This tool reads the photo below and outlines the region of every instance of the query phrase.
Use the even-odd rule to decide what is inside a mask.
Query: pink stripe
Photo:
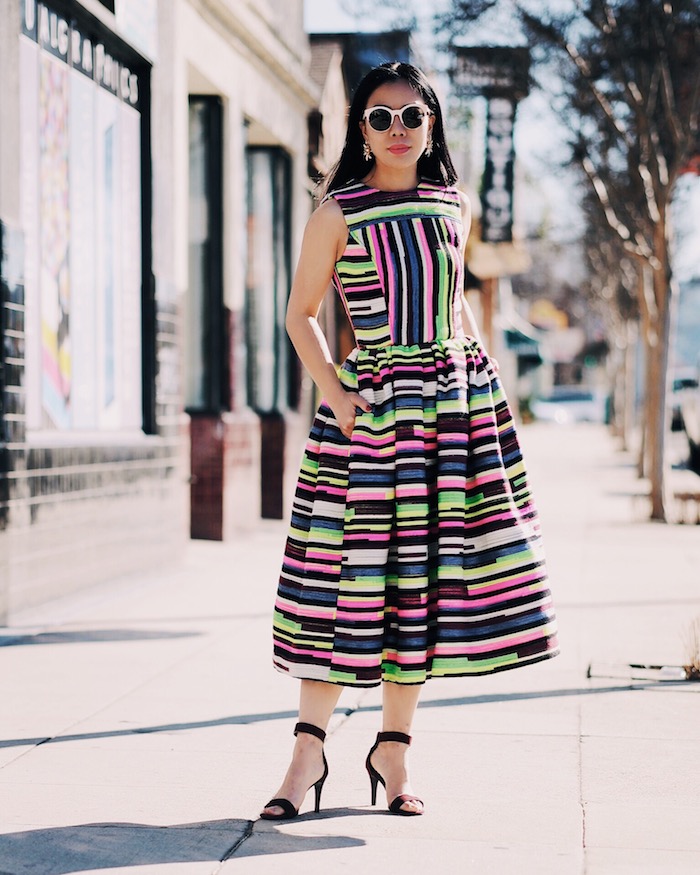
[[[342,496],[346,495],[347,491],[347,488],[341,487],[332,487],[328,485],[323,484],[319,484],[318,489],[318,493],[324,494]]]
[[[443,477],[438,477],[438,488],[457,488],[461,489],[465,487],[466,479],[465,477]]]
[[[326,552],[307,550],[306,555],[307,559],[313,559],[333,562],[339,560],[341,553],[340,549],[336,552]]]
[[[503,602],[507,602],[517,597],[517,593],[515,593],[511,590],[507,590],[485,598],[455,599],[450,599],[449,603],[451,610],[461,608],[467,610],[471,610],[475,608],[487,608],[495,606]],[[543,583],[542,592],[546,591],[546,587]],[[536,591],[536,588],[531,587],[530,591]],[[551,597],[546,601],[551,603]]]
[[[390,262],[387,266],[388,274],[383,273],[384,265],[381,258],[375,258],[376,269],[382,281],[385,297],[388,302],[388,327],[390,336],[394,339],[396,287],[396,277]],[[378,230],[383,242],[383,249],[384,253],[391,253],[391,247],[388,240],[387,225],[383,224],[380,226],[375,226]],[[379,242],[375,234],[372,234],[377,246],[376,252],[379,252]]]
[[[507,520],[511,519],[511,515],[505,512],[498,514],[490,514],[472,522],[464,521],[464,527],[468,529],[476,528],[480,528],[491,522],[499,520]]]
[[[447,645],[440,645],[439,650],[444,653],[463,654],[467,655],[488,652],[492,652],[497,646],[499,650],[503,648],[515,648],[529,641],[541,639],[542,635],[542,629],[538,628],[516,636],[507,636],[500,638],[495,638],[485,643],[479,644],[464,644],[451,646]]]
[[[393,445],[394,441],[393,436],[379,437],[375,437],[359,431],[355,437],[356,443],[376,448]]]
[[[342,458],[348,456],[349,449],[348,445],[342,446],[338,446],[328,441],[323,441],[323,450],[324,454],[330,455]]]
[[[375,282],[364,285],[352,285],[351,293],[362,291],[369,291],[381,288],[378,283]]]
[[[422,222],[415,222],[414,225],[417,231],[417,235],[421,244],[421,248],[425,256],[422,260],[427,275],[425,288],[427,292],[423,297],[427,324],[424,328],[428,331],[428,336],[432,336],[434,327],[433,298],[432,292],[433,288],[433,259],[429,255],[430,249]]]
[[[279,601],[279,606],[284,607],[285,613],[293,613],[294,616],[299,617],[305,617],[317,619],[327,619],[332,618],[333,614],[332,608],[324,611],[307,608],[300,608],[296,603],[288,603],[282,600]]]
[[[497,592],[501,592],[507,587],[511,588],[520,585],[540,580],[542,576],[541,572],[535,570],[525,574],[519,575],[509,579],[483,586],[473,585],[476,592],[480,593]],[[546,586],[543,581],[542,586],[542,590],[546,590]],[[512,591],[509,596],[513,597]]]
[[[278,638],[275,641],[277,647],[286,651],[291,654],[308,656],[315,660],[319,660],[319,651],[314,649],[304,648],[296,648],[289,645],[285,642]],[[323,655],[327,663],[330,658],[330,652],[327,657],[325,653]]]
[[[378,659],[373,654],[366,658],[359,658],[355,657],[341,656],[334,654],[333,659],[333,665],[356,666],[369,666],[378,664]]]
[[[398,484],[396,488],[396,498],[411,496],[416,497],[416,496],[423,497],[428,496],[428,491],[426,485],[408,485]]]
[[[474,485],[480,485],[488,483],[500,481],[502,479],[501,472],[497,470],[494,470],[478,475],[471,479],[471,483]]]

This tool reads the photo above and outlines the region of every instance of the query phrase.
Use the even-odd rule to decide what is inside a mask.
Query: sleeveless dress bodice
[[[359,183],[345,187],[332,195],[343,210],[349,233],[346,249],[336,265],[334,284],[345,305],[359,348],[374,348],[391,345],[414,345],[463,335],[460,322],[463,273],[461,253],[463,234],[460,200],[458,190],[423,182],[415,190],[408,192],[384,192]]]

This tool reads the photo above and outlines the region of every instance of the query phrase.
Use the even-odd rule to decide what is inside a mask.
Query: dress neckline
[[[366,183],[363,180],[359,180],[360,184],[366,189],[371,192],[391,195],[412,194],[417,192],[424,184],[424,180],[422,178],[416,186],[408,189],[394,190],[389,190],[377,188]]]

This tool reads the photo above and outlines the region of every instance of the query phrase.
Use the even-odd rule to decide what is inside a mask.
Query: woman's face
[[[434,116],[428,114],[428,106],[420,96],[404,81],[382,84],[369,97],[366,110],[379,105],[397,110],[409,104],[416,104],[424,110],[424,116],[418,128],[406,127],[400,116],[394,116],[388,129],[384,131],[377,131],[373,129],[368,120],[364,119],[360,122],[361,131],[378,164],[397,169],[407,168],[416,163],[425,150],[429,132],[434,124]]]

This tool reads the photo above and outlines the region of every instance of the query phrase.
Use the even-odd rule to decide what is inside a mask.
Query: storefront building
[[[284,320],[291,279],[305,224],[312,208],[312,184],[308,175],[308,117],[318,103],[319,89],[309,76],[310,50],[303,24],[303,0],[208,0],[202,3],[178,0],[170,5],[162,61],[172,72],[172,91],[162,108],[167,117],[158,120],[164,143],[174,143],[173,168],[175,179],[189,179],[189,188],[175,187],[176,246],[173,255],[178,293],[182,296],[185,406],[191,422],[192,473],[191,496],[191,536],[227,540],[262,517],[281,518],[291,498],[289,475],[299,465],[301,436],[308,427],[308,417],[299,414],[301,371],[286,334]]]
[[[284,457],[296,416],[299,381],[282,325],[291,268],[310,203],[307,165],[307,117],[317,90],[307,77],[308,51],[299,2],[228,0],[0,0],[0,618],[97,581],[173,560],[190,536],[229,537],[264,512],[273,517],[282,511]]]

